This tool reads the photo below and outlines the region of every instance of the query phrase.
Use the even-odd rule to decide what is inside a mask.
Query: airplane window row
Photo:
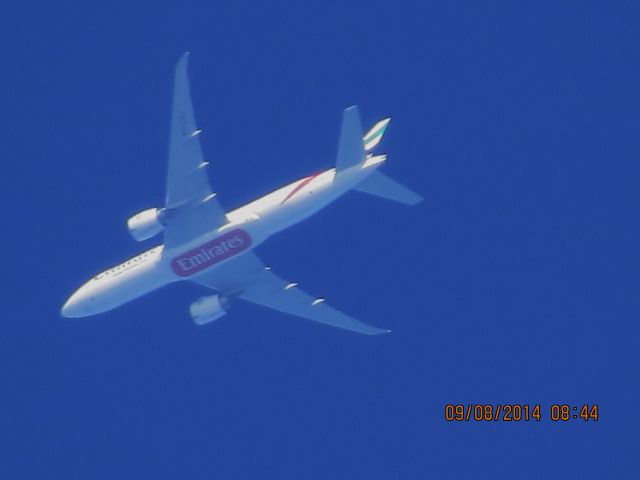
[[[111,268],[106,271],[101,273],[97,275],[94,279],[99,279],[106,275],[114,273],[119,271],[124,268],[125,268],[134,263],[136,263],[144,259],[152,253],[154,253],[159,249],[157,247],[140,255],[131,259],[124,263]]]

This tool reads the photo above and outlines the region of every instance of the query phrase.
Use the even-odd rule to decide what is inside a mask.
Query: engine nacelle
[[[190,313],[193,320],[197,325],[203,325],[214,321],[225,315],[229,306],[229,301],[226,297],[222,297],[218,295],[214,295],[200,298],[190,306]]]
[[[127,224],[131,236],[137,241],[142,241],[150,238],[161,232],[164,228],[162,220],[162,211],[157,208],[151,208],[138,213],[128,219]]]

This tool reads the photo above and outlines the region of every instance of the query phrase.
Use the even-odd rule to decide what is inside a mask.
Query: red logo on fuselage
[[[187,277],[195,274],[243,251],[250,247],[252,242],[251,238],[247,232],[241,229],[236,229],[191,250],[173,259],[171,263],[171,267],[176,274],[183,277]]]

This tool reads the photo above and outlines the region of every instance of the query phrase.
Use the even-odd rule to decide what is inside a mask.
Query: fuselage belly
[[[306,219],[342,195],[365,178],[374,168],[364,168],[359,165],[340,172],[338,176],[334,168],[300,179],[226,214],[228,223],[177,248],[165,250],[163,246],[157,246],[99,274],[84,284],[72,295],[63,308],[63,314],[68,317],[81,317],[104,312],[110,310],[171,283],[184,280],[205,271],[209,274],[231,259],[260,245],[272,235]]]

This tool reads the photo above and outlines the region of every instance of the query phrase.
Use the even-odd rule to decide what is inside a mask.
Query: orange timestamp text
[[[497,422],[540,421],[544,419],[548,419],[554,422],[566,422],[574,420],[599,421],[599,404],[583,404],[579,405],[563,404],[553,404],[548,408],[542,408],[540,404],[445,404],[445,421],[450,422]]]

